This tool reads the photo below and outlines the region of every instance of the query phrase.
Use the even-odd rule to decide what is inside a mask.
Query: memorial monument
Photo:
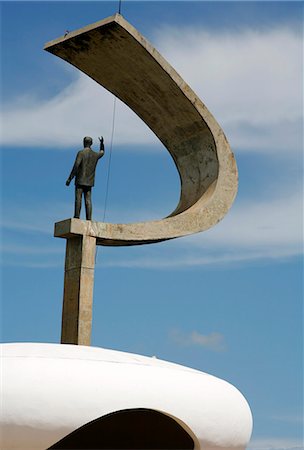
[[[233,154],[222,130],[211,114],[197,96],[175,71],[141,34],[120,15],[116,15],[46,44],[45,50],[65,60],[92,78],[129,106],[154,132],[172,156],[180,176],[181,184],[180,200],[175,210],[165,220],[128,224],[116,224],[68,219],[55,224],[55,237],[67,238],[62,336],[62,343],[90,345],[92,300],[93,290],[95,254],[96,245],[106,245],[110,246],[147,244],[175,238],[205,230],[213,226],[226,214],[234,199],[237,189],[237,169]],[[100,61],[107,61],[106,65]]]
[[[110,17],[45,44],[45,50],[65,60],[89,76],[125,103],[149,126],[172,156],[180,177],[181,185],[180,201],[174,211],[162,220],[129,224],[112,224],[92,220],[90,192],[98,159],[104,154],[103,139],[100,139],[100,153],[91,153],[92,138],[84,138],[84,150],[79,152],[67,184],[76,176],[75,218],[69,218],[55,224],[55,237],[66,238],[66,250],[61,343],[68,345],[50,344],[15,344],[6,348],[6,375],[13,392],[6,402],[8,420],[4,421],[6,449],[28,448],[32,449],[169,449],[244,450],[251,436],[252,422],[250,408],[241,393],[227,382],[196,370],[152,358],[116,351],[90,347],[95,257],[96,245],[114,246],[152,244],[206,230],[223,218],[233,202],[237,191],[237,166],[224,133],[210,112],[186,83],[142,35],[119,14]],[[82,193],[85,198],[87,220],[80,220],[80,207]],[[22,382],[17,380],[16,373],[22,373]],[[22,403],[22,408],[17,407],[17,401]],[[42,407],[47,404],[47,413]]]

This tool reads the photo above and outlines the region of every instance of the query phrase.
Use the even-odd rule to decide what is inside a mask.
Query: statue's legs
[[[86,220],[92,220],[92,209],[91,192],[91,187],[88,187],[82,191],[84,191],[85,202],[86,214]]]
[[[75,186],[75,205],[74,214],[74,218],[80,218],[81,207],[82,195],[83,190],[82,187],[78,186]]]

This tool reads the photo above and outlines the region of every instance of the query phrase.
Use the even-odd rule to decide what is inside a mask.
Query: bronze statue
[[[92,212],[91,189],[94,185],[95,173],[96,167],[99,160],[104,154],[104,141],[103,137],[99,138],[100,144],[100,149],[99,154],[91,149],[93,142],[92,137],[84,137],[83,144],[84,142],[84,149],[78,152],[76,158],[73,168],[66,182],[67,187],[75,176],[75,207],[74,218],[80,218],[81,205],[82,199],[82,194],[84,195],[86,212],[86,220],[92,220]]]

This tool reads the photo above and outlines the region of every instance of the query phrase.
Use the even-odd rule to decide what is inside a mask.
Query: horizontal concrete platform
[[[168,240],[168,238],[149,240],[146,239],[145,226],[149,222],[145,222],[137,224],[132,224],[131,230],[129,224],[114,224],[101,222],[82,220],[73,218],[69,218],[59,222],[55,223],[54,232],[54,237],[66,238],[70,238],[78,236],[90,236],[96,238],[96,245],[111,246],[128,246],[159,242],[162,240]],[[140,235],[136,225],[142,228],[141,234]],[[138,239],[142,234],[142,240]]]

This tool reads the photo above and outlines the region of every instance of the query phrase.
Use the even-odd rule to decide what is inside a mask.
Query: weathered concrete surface
[[[90,346],[92,319],[92,308],[96,243],[96,238],[84,235],[67,239],[66,250],[63,303],[62,320],[61,343],[66,343]]]
[[[72,64],[115,95],[132,109],[151,129],[169,151],[175,163],[181,179],[181,191],[179,203],[171,215],[162,220],[129,224],[104,224],[80,225],[86,227],[85,234],[99,237],[99,243],[106,245],[128,245],[155,242],[182,236],[205,230],[216,224],[226,213],[234,200],[237,190],[237,167],[228,143],[222,130],[214,118],[192,90],[176,72],[142,35],[120,15],[116,15],[78,30],[46,44],[45,49]],[[71,226],[74,230],[76,225],[71,222]]]

